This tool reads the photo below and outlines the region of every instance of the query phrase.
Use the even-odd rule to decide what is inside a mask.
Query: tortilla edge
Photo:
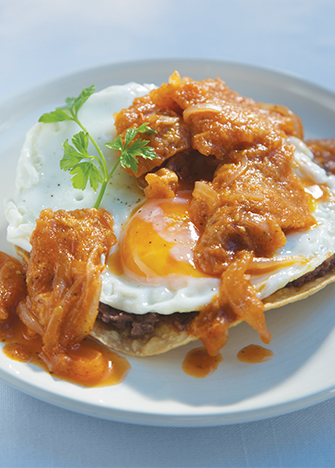
[[[156,326],[155,335],[148,338],[139,338],[135,339],[125,338],[118,331],[110,329],[109,325],[97,320],[91,333],[93,337],[111,349],[125,353],[125,354],[140,357],[144,357],[162,354],[197,340],[197,338],[187,333],[187,331],[180,332],[173,329],[172,327],[169,329],[166,324]],[[335,267],[323,276],[317,277],[301,286],[302,287],[287,286],[279,290],[263,300],[264,306],[264,312],[273,309],[282,307],[307,298],[315,294],[323,289],[328,285],[335,282]],[[229,326],[233,327],[239,324],[244,320],[238,319]]]

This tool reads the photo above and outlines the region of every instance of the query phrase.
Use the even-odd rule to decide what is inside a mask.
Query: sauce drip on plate
[[[254,363],[260,363],[271,360],[275,354],[270,350],[258,345],[251,344],[247,346],[240,350],[237,356],[241,362],[249,363],[253,364]]]
[[[123,381],[130,369],[130,363],[123,357],[122,357],[96,342],[91,337],[87,337],[79,344],[66,351],[69,357],[76,365],[71,367],[67,375],[57,375],[57,373],[50,372],[53,376],[87,387],[115,385]],[[22,362],[34,364],[48,372],[48,368],[39,356],[42,350],[43,343],[41,336],[31,339],[27,336],[27,329],[16,314],[11,314],[8,318],[0,322],[0,340],[5,343],[3,351],[7,357]]]
[[[204,378],[210,375],[217,369],[219,364],[223,361],[221,354],[214,356],[210,356],[204,347],[199,347],[193,349],[187,353],[182,366],[184,372],[189,375],[196,378]]]

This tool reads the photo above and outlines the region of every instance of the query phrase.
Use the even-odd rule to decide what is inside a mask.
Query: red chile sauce
[[[241,349],[237,355],[237,357],[241,362],[254,364],[255,363],[260,363],[271,360],[273,358],[274,354],[272,351],[259,345],[251,344]]]
[[[182,366],[183,370],[186,374],[196,378],[204,378],[210,375],[217,369],[219,364],[223,361],[221,354],[214,356],[210,356],[204,347],[198,347],[200,348],[195,348],[188,352],[183,362]]]
[[[57,375],[57,373],[50,373],[55,377],[77,384],[88,387],[115,385],[123,381],[130,369],[130,365],[126,359],[111,351],[98,343],[89,336],[79,344],[71,349],[68,353],[70,360],[76,362],[77,372],[69,373],[66,375]],[[7,357],[19,361],[33,364],[48,372],[47,366],[39,356],[42,350],[42,338],[39,336],[33,339],[29,339],[26,335],[26,327],[15,313],[11,313],[7,319],[0,321],[0,340],[5,343],[3,351]]]

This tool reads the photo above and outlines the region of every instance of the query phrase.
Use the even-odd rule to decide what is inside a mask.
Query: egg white
[[[80,130],[74,122],[65,122],[45,124],[37,123],[28,131],[18,163],[15,195],[5,201],[5,213],[8,223],[7,238],[9,242],[30,252],[31,248],[29,240],[41,210],[47,208],[72,210],[94,206],[97,195],[89,186],[83,191],[73,189],[69,173],[60,170],[59,163],[63,155],[62,143]],[[251,281],[255,287],[260,298],[265,298],[291,281],[314,269],[335,252],[335,204],[331,202],[318,202],[321,192],[317,184],[326,184],[331,192],[335,193],[335,177],[327,175],[325,171],[312,162],[313,156],[304,143],[295,138],[289,138],[290,142],[296,146],[294,170],[312,180],[309,190],[316,200],[316,209],[314,213],[317,224],[307,231],[287,235],[287,244],[275,255],[281,257],[296,255],[303,256],[305,260],[288,267],[277,269],[271,274],[252,277]],[[102,286],[101,301],[117,309],[138,314],[142,314],[153,311],[163,314],[194,311],[210,302],[211,298],[218,292],[219,282],[218,278],[178,277],[167,278],[166,284],[154,285],[138,284],[125,275],[116,275],[107,267],[102,274]],[[79,115],[80,119],[97,141],[104,152],[110,169],[114,164],[118,155],[104,146],[106,142],[112,141],[116,135],[113,115],[131,104],[134,98],[147,94],[154,86],[131,83],[122,86],[112,86],[92,95],[81,108]],[[143,193],[138,187],[136,180],[119,167],[109,184],[101,206],[112,213],[114,221],[114,232],[118,239],[124,226],[134,209],[145,200]],[[90,152],[94,153],[95,149],[90,146]]]

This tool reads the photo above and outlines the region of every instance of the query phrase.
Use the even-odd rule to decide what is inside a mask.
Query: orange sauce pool
[[[122,382],[130,370],[130,365],[126,358],[122,357],[103,346],[90,337],[85,338],[81,343],[66,351],[66,355],[70,363],[68,370],[65,375],[60,375],[55,372],[49,372],[47,367],[44,362],[40,357],[42,350],[42,340],[40,336],[29,340],[25,334],[26,330],[25,325],[21,322],[16,314],[10,314],[9,318],[0,322],[0,340],[5,344],[3,351],[7,357],[22,362],[34,364],[55,377],[77,384],[88,387],[105,386],[115,385]]]
[[[196,378],[204,378],[210,375],[217,369],[219,364],[223,361],[221,354],[214,356],[210,356],[204,347],[198,347],[200,348],[195,348],[188,352],[183,362],[182,367],[183,370],[186,374]]]
[[[261,346],[252,344],[247,346],[240,350],[238,354],[237,353],[237,358],[242,362],[254,364],[252,363],[260,363],[268,361],[272,359],[275,354],[270,350]]]

